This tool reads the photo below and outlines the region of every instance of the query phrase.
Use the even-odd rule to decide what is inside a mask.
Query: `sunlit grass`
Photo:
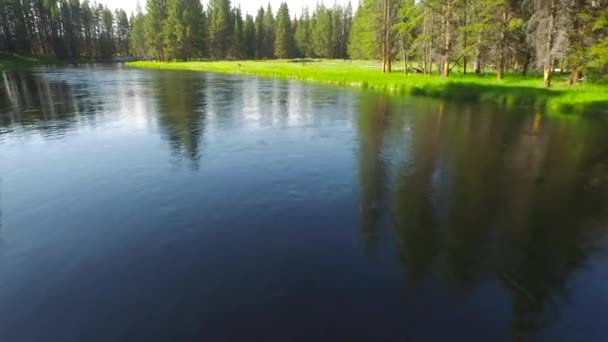
[[[553,86],[549,91],[543,87],[542,78],[537,76],[523,77],[509,74],[503,81],[496,80],[495,76],[490,74],[483,76],[456,74],[449,78],[416,74],[405,75],[398,71],[391,74],[380,73],[378,63],[367,61],[317,60],[313,61],[295,60],[280,60],[278,61],[218,61],[172,62],[163,63],[144,61],[128,63],[133,67],[182,70],[194,70],[252,75],[340,85],[382,91],[396,94],[428,96],[453,100],[470,101],[485,101],[494,102],[504,106],[532,106],[553,112],[568,113],[608,113],[608,86],[593,84],[586,84],[571,86],[567,85],[565,76],[556,75]]]

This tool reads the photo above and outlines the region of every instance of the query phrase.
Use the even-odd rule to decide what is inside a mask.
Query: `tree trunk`
[[[574,85],[579,83],[583,75],[582,70],[579,68],[574,69],[571,74],[569,79],[569,83],[570,85]]]
[[[527,74],[531,60],[531,54],[528,50],[528,52],[526,52],[526,55],[522,69],[522,76],[527,76]]]
[[[544,86],[548,88],[551,86],[552,77],[553,69],[553,58],[552,53],[554,42],[554,19],[556,14],[555,11],[556,11],[555,0],[550,0],[550,8],[547,38],[545,49],[544,64],[543,68],[544,72]]]
[[[465,0],[464,5],[465,9],[464,14],[465,15],[464,24],[465,28],[463,38],[463,74],[467,76],[467,64],[468,58],[467,60],[468,34],[468,10],[469,12],[468,5],[468,1]]]
[[[501,25],[500,38],[498,44],[497,77],[498,80],[504,80],[505,64],[505,55],[506,37],[506,33],[509,17],[507,4],[505,3],[502,7],[502,20]]]
[[[391,38],[391,32],[392,28],[391,21],[391,0],[383,0],[383,6],[384,4],[383,13],[383,38],[382,47],[383,73],[392,73]]]
[[[407,52],[405,46],[404,42],[403,44],[403,38],[402,41],[402,55],[403,59],[404,75],[408,76],[407,63]]]
[[[549,67],[545,66],[544,69],[544,85],[547,89],[548,88],[551,86],[552,76],[552,69],[549,65]]]
[[[480,75],[481,74],[482,54],[482,46],[483,42],[482,37],[482,33],[480,32],[477,37],[476,47],[476,51],[473,68],[476,75]]]
[[[446,0],[443,10],[444,11],[443,15],[444,35],[444,50],[442,74],[445,77],[449,77],[450,73],[451,53],[451,46],[452,42],[451,31],[451,0]]]

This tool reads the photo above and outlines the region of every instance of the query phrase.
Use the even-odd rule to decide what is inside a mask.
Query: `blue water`
[[[604,119],[573,116],[548,116],[528,108],[501,109],[492,105],[463,104],[420,98],[393,97],[371,92],[273,80],[202,73],[134,70],[119,66],[88,66],[3,74],[0,90],[0,341],[606,341],[608,309],[608,136]]]

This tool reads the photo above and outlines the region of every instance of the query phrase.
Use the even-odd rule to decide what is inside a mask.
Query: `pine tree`
[[[168,59],[188,60],[202,55],[204,34],[203,25],[203,16],[202,7],[198,0],[168,0],[167,6],[168,10],[168,14],[164,24],[165,54]]]
[[[312,50],[315,57],[324,58],[332,58],[334,50],[333,31],[333,25],[331,11],[322,4],[317,6],[312,19],[311,39]]]
[[[296,29],[294,35],[295,43],[298,53],[299,57],[312,57],[310,46],[310,40],[311,32],[310,28],[311,22],[309,13],[308,8],[304,8]]]
[[[261,59],[266,57],[264,49],[265,35],[264,24],[265,12],[263,8],[264,7],[260,7],[256,17],[255,24],[255,59]]]
[[[375,0],[363,0],[358,9],[353,20],[352,28],[349,37],[348,52],[350,57],[354,59],[363,59],[368,60],[377,59],[380,54],[380,46],[377,34],[377,23],[379,20],[376,9],[376,4]]]
[[[269,3],[266,10],[264,14],[264,19],[263,23],[264,31],[264,36],[263,45],[264,57],[270,59],[274,58],[274,49],[275,27],[275,21],[273,15],[272,9],[270,3]]]
[[[293,36],[290,16],[289,11],[287,4],[283,2],[280,6],[277,15],[275,39],[275,44],[274,55],[280,59],[291,58],[293,53],[294,45],[294,40]]]
[[[130,28],[130,24],[128,19],[127,14],[124,10],[120,9],[115,11],[116,25],[116,41],[117,53],[122,56],[128,56],[130,53],[129,44]]]
[[[245,58],[250,59],[255,58],[256,47],[256,43],[255,24],[254,19],[251,15],[247,15],[245,21],[243,33],[245,46]]]
[[[224,59],[228,56],[228,52],[232,39],[232,25],[230,0],[211,0],[209,3],[209,28],[208,26],[210,45],[210,51],[211,57],[218,59]]]
[[[129,42],[130,46],[130,50],[135,57],[141,59],[146,58],[148,54],[146,45],[145,36],[145,18],[142,11],[140,6],[138,5],[136,10],[136,14],[131,16],[130,25],[131,29]]]
[[[408,75],[408,63],[411,55],[415,47],[419,33],[419,28],[423,18],[423,14],[421,6],[414,0],[405,0],[400,11],[400,22],[395,27],[397,30],[402,53],[403,64],[404,70],[404,74]]]
[[[233,50],[232,54],[235,59],[240,59],[245,58],[245,54],[246,47],[245,49],[244,25],[241,11],[240,6],[234,10],[233,15],[234,20],[233,36],[233,40],[232,44]]]
[[[150,54],[157,60],[161,61],[165,60],[164,50],[165,50],[163,31],[163,25],[165,21],[167,12],[167,5],[166,0],[147,0],[147,13],[145,17],[145,31],[146,43],[150,50]]]

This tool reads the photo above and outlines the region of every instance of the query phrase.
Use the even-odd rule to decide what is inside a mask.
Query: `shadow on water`
[[[499,284],[509,294],[512,308],[512,334],[514,340],[526,340],[559,318],[560,305],[568,301],[570,294],[568,284],[577,272],[586,268],[599,248],[599,242],[607,233],[601,222],[607,221],[608,189],[608,161],[606,157],[608,141],[601,122],[576,122],[554,119],[541,115],[515,115],[487,113],[493,107],[479,108],[451,105],[449,116],[443,103],[421,101],[405,113],[400,100],[378,96],[362,98],[358,120],[361,218],[361,237],[366,250],[375,249],[378,230],[385,225],[394,232],[396,246],[408,286],[414,293],[418,283],[437,277],[456,295],[472,293],[484,282],[490,280]],[[388,159],[396,162],[388,164],[385,155],[398,151]]]

